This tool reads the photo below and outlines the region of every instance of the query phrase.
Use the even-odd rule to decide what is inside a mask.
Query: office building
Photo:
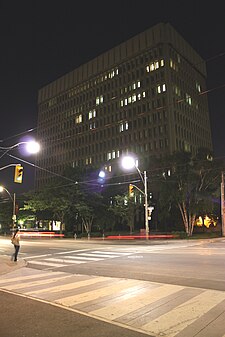
[[[109,171],[113,169],[113,162],[124,154],[135,153],[139,159],[140,167],[147,169],[152,156],[161,156],[181,150],[191,151],[194,155],[200,146],[212,149],[212,144],[206,88],[206,71],[205,62],[171,25],[167,23],[161,23],[137,35],[70,72],[39,90],[38,101],[38,139],[42,145],[42,150],[37,159],[37,165],[46,170],[37,170],[36,179],[37,188],[47,183],[52,176],[48,171],[62,174],[66,166],[92,167],[99,168],[105,167]]]

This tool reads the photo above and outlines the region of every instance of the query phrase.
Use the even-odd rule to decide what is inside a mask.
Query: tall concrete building
[[[135,153],[139,159],[139,166],[147,169],[152,155],[161,156],[179,150],[191,151],[194,155],[199,147],[206,147],[212,150],[212,144],[206,88],[206,69],[204,61],[169,23],[161,23],[128,40],[70,72],[60,78],[40,89],[38,97],[38,139],[42,145],[42,150],[38,157],[37,165],[46,170],[37,170],[36,181],[37,188],[47,183],[52,176],[48,171],[61,174],[66,166],[81,167],[91,166],[100,168],[104,165],[109,171],[113,169],[113,162],[124,154]]]

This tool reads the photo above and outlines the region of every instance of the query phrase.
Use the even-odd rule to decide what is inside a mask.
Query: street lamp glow
[[[3,192],[4,191],[4,187],[2,186],[0,186],[0,192]]]
[[[100,178],[104,179],[105,177],[105,172],[101,170],[99,173],[99,178]]]
[[[33,154],[34,154],[40,151],[40,147],[39,143],[38,143],[35,141],[30,141],[26,143],[26,149],[28,153]]]
[[[123,168],[128,170],[133,168],[136,167],[135,161],[133,157],[130,156],[126,156],[122,158],[122,164]]]

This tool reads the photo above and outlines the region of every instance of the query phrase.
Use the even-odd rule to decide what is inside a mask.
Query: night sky
[[[116,45],[160,22],[169,22],[200,55],[206,61],[208,76],[208,95],[214,150],[214,156],[219,157],[225,157],[225,139],[224,134],[225,108],[225,1],[210,1],[210,5],[203,1],[158,1],[127,0],[113,1],[50,1],[25,1],[8,1],[0,1],[0,58],[1,62],[0,83],[1,87],[0,102],[0,114],[1,118],[0,133],[1,146],[14,144],[23,137],[13,137],[21,133],[24,137],[26,130],[37,127],[37,99],[38,89]],[[12,168],[0,171],[0,183],[9,189],[20,192],[25,189],[33,188],[33,169],[25,164],[24,182],[21,187],[13,182],[13,172]],[[15,163],[15,160],[5,155],[1,160],[0,167],[9,163]],[[34,162],[34,158],[23,157],[27,161]],[[12,154],[22,158],[18,152],[14,150]]]

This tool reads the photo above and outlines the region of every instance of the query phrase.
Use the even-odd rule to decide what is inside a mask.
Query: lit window
[[[129,127],[128,122],[125,122],[125,130],[128,130]]]
[[[112,152],[112,158],[115,159],[116,157],[116,153],[114,149]]]
[[[201,92],[201,87],[199,83],[196,83],[196,88],[199,93]]]
[[[108,152],[107,155],[107,160],[111,160],[112,159],[111,154],[111,152]]]
[[[103,103],[104,99],[103,100],[103,95],[99,96],[101,97],[96,97],[96,105],[100,105],[98,104]]]
[[[137,87],[140,88],[141,86],[141,82],[139,80],[137,83]]]
[[[132,103],[135,102],[136,102],[136,94],[133,94],[132,97]]]
[[[91,119],[95,117],[96,117],[96,110],[92,110],[88,112],[90,113],[88,115],[89,119]]]
[[[148,66],[150,65],[146,66],[146,71],[149,72],[150,72],[150,67]]]
[[[187,92],[186,95],[186,101],[190,106],[192,104],[192,100],[189,94]]]
[[[158,69],[159,67],[159,62],[157,60],[155,63],[155,69]]]
[[[142,93],[143,98],[147,97],[146,96],[146,92],[145,91],[143,92]]]
[[[120,123],[119,126],[119,132],[123,132],[123,123]]]
[[[127,105],[127,99],[125,99],[124,104]]]
[[[161,93],[161,88],[159,84],[157,87],[157,93]]]
[[[138,94],[138,100],[142,99],[141,98],[141,94]]]
[[[123,107],[123,100],[120,101],[120,106]]]
[[[77,124],[82,123],[82,114],[81,114],[75,117],[75,123]]]
[[[136,83],[133,83],[132,87],[134,88],[132,89],[136,89]]]
[[[132,99],[130,95],[128,98],[128,103],[131,103],[132,101]]]
[[[96,126],[95,122],[91,123],[90,122],[89,129],[95,129],[96,127]]]
[[[151,63],[150,66],[150,71],[154,71],[155,70],[154,63]]]
[[[120,151],[118,149],[117,154],[117,158],[121,157],[120,156]]]
[[[160,66],[163,67],[164,66],[164,62],[163,58],[160,62]]]
[[[167,91],[166,90],[166,86],[167,85],[163,84],[162,89],[163,92]]]

